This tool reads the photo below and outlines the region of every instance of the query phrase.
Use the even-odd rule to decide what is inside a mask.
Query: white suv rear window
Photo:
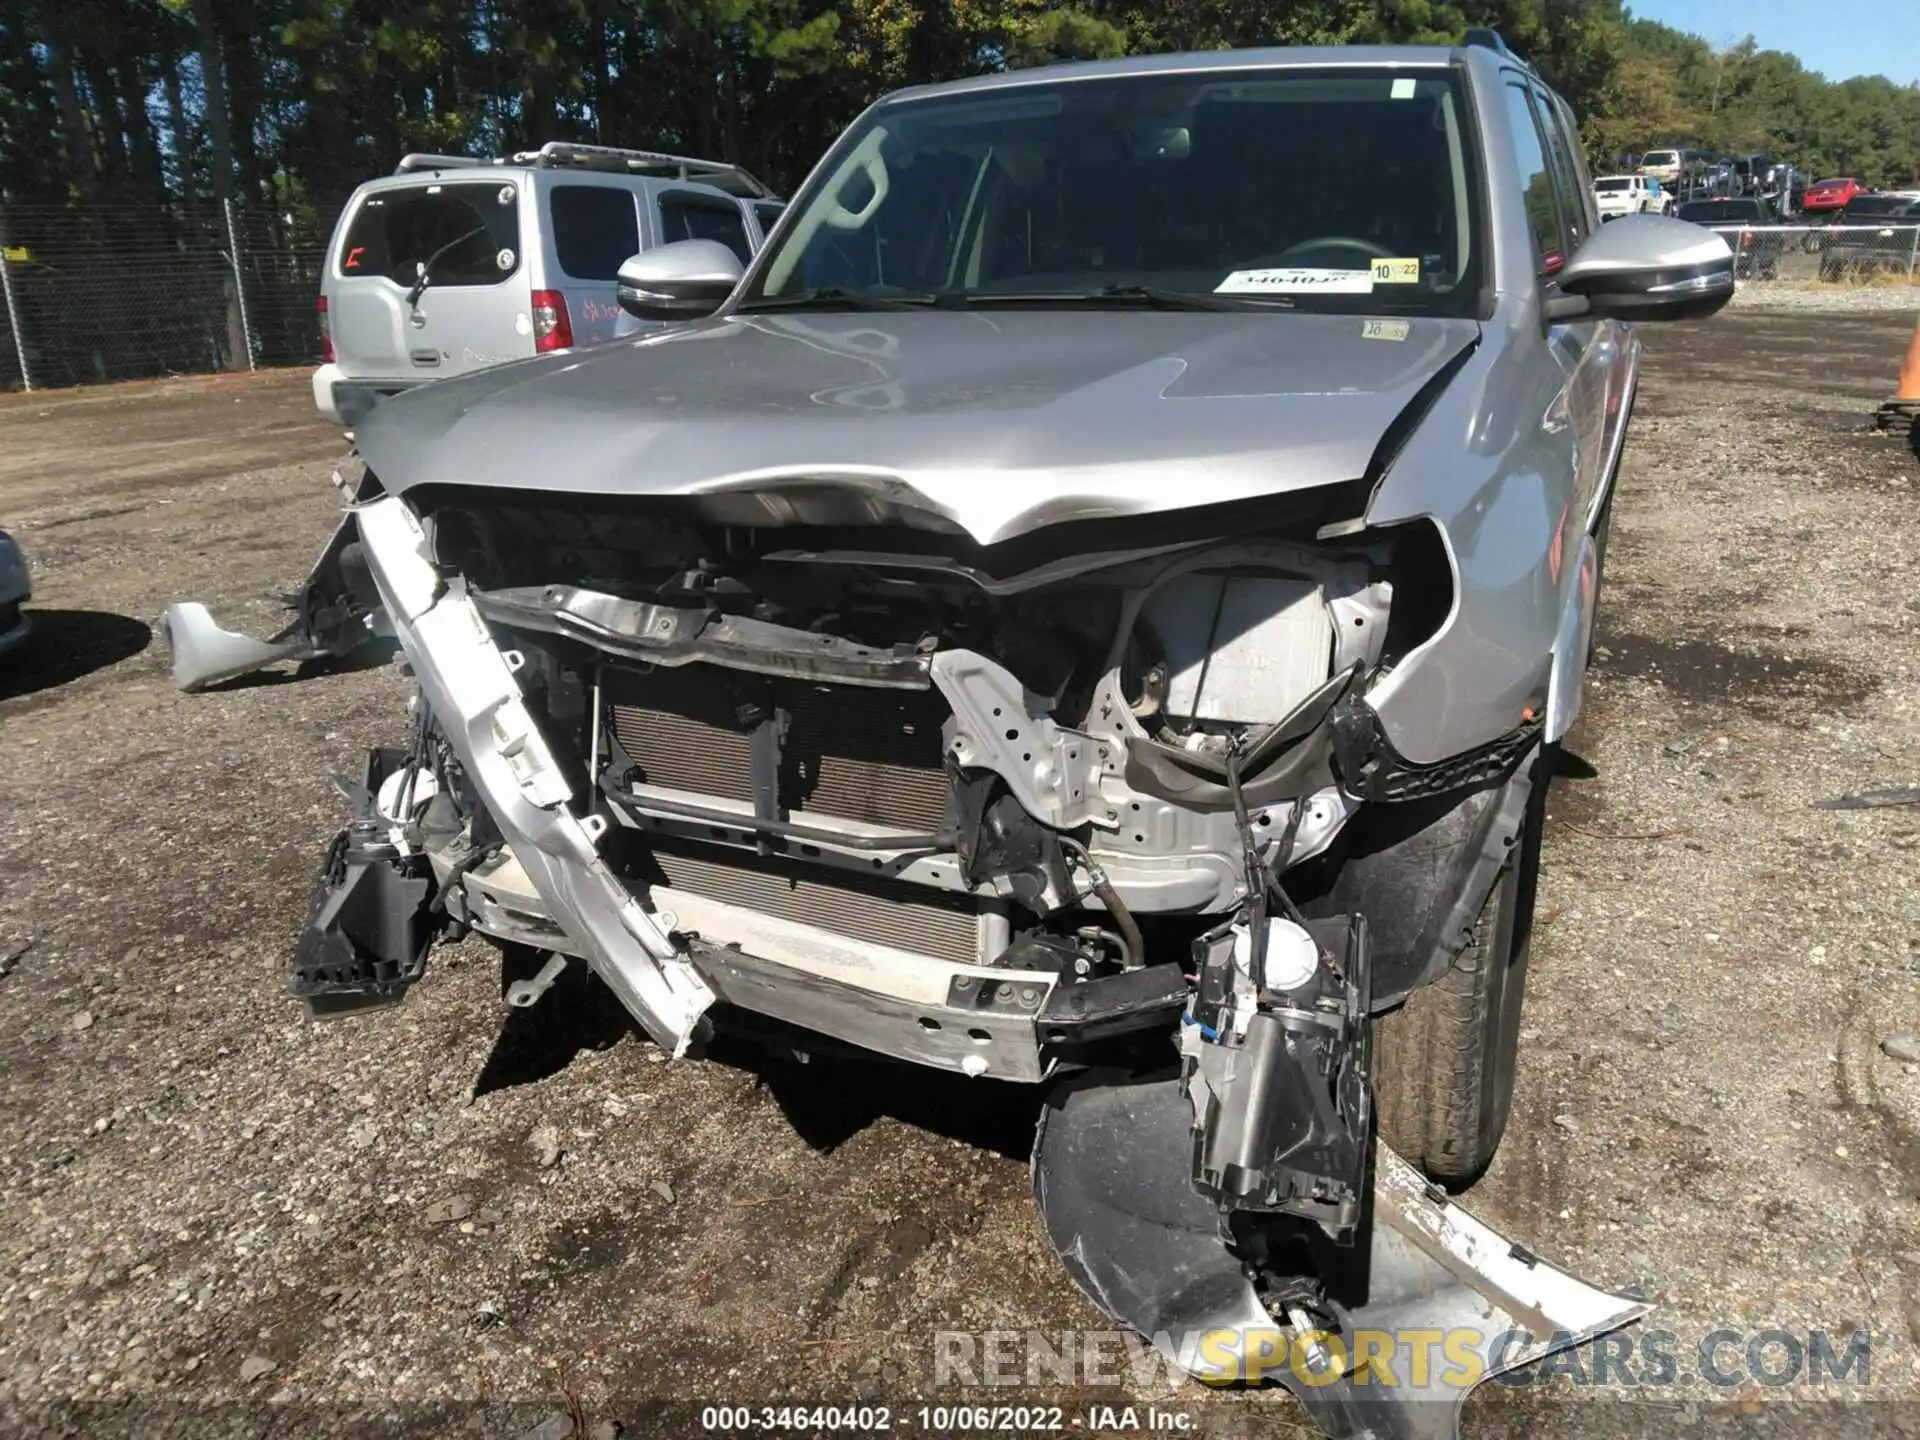
[[[338,272],[342,277],[381,276],[406,287],[416,282],[421,264],[431,263],[431,283],[436,288],[498,284],[519,268],[518,185],[496,182],[437,183],[380,190],[366,196],[354,214],[340,250]]]

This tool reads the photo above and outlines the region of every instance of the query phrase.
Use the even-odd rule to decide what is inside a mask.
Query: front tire
[[[1399,1010],[1375,1022],[1373,1043],[1375,1097],[1382,1139],[1430,1178],[1456,1191],[1473,1184],[1491,1164],[1509,1118],[1539,866],[1541,834],[1552,750],[1538,754],[1522,828],[1473,928],[1469,942],[1441,979],[1414,992]]]

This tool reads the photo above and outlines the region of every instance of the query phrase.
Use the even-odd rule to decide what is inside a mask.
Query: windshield
[[[1645,164],[1666,166],[1676,164],[1678,160],[1677,151],[1651,151],[1645,158]]]
[[[1849,178],[1830,178],[1817,181],[1814,188],[1831,187],[1843,187],[1853,183]]]
[[[1192,300],[1211,309],[1283,305],[1368,313],[1465,314],[1477,307],[1480,266],[1474,235],[1479,193],[1467,158],[1462,101],[1450,71],[1218,71],[1031,84],[883,105],[842,138],[817,180],[793,203],[798,215],[759,271],[742,309],[820,299],[998,304]]]

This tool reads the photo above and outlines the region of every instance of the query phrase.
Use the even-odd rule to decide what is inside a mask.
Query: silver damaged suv
[[[1504,1351],[1492,1370],[1641,1313],[1491,1236],[1443,1195],[1487,1166],[1507,1119],[1546,783],[1578,705],[1640,349],[1628,322],[1708,316],[1733,293],[1732,254],[1708,231],[1650,214],[1600,226],[1571,113],[1526,64],[1484,35],[1460,48],[1239,51],[1041,69],[901,92],[868,109],[820,162],[753,263],[699,239],[650,250],[621,270],[620,302],[639,317],[696,321],[641,340],[460,375],[381,405],[358,434],[368,475],[313,612],[382,606],[420,686],[406,745],[371,752],[360,813],[336,840],[292,969],[292,992],[324,1012],[398,999],[449,925],[493,936],[509,953],[512,1004],[536,1004],[567,965],[586,965],[661,1046],[692,1056],[716,1028],[753,1019],[799,1049],[858,1053],[1047,1088],[1034,1174],[1048,1229],[1078,1281],[1117,1318],[1170,1345],[1195,1328],[1335,1337],[1367,1319],[1350,1252],[1370,1244],[1371,1303],[1434,1322],[1518,1304],[1558,1338]],[[1327,1429],[1355,1426],[1346,1382],[1298,1386]]]

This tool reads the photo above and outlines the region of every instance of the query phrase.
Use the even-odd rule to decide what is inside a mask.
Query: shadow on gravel
[[[1879,681],[1820,656],[1791,655],[1757,644],[1741,651],[1707,639],[1676,639],[1605,630],[1599,640],[1610,656],[1598,666],[1611,677],[1650,679],[1672,694],[1689,701],[1732,705],[1765,717],[1775,717],[1785,702],[1798,698],[1840,710],[1866,699],[1879,687]]]
[[[291,669],[267,668],[204,687],[201,693],[215,694],[282,685],[330,675],[341,675],[379,668],[391,664],[400,653],[398,640],[383,638],[372,641],[344,657],[324,657],[302,662]]]
[[[814,1149],[828,1153],[885,1117],[1025,1162],[1030,1154],[1045,1088],[961,1076],[867,1058],[855,1049],[744,1011],[722,1008],[712,1013],[718,1028],[701,1058],[753,1075],[777,1103],[798,1136]],[[495,1044],[473,1085],[474,1097],[546,1079],[563,1071],[580,1052],[606,1050],[630,1034],[645,1042],[644,1034],[599,980],[582,964],[570,965],[537,1004],[524,1009],[508,1008]],[[502,985],[534,976],[543,957],[532,950],[506,952]]]
[[[52,690],[145,651],[151,640],[151,628],[143,622],[113,612],[29,608],[25,612],[33,631],[17,650],[0,659],[0,702]]]
[[[582,963],[570,964],[540,1001],[527,1009],[507,1007],[500,1032],[471,1091],[476,1098],[497,1091],[544,1080],[561,1072],[581,1052],[608,1049],[628,1034],[640,1031],[614,997]],[[545,956],[516,946],[503,952],[502,988],[513,981],[534,978]]]
[[[979,1079],[902,1064],[858,1058],[846,1052],[820,1052],[817,1037],[803,1036],[786,1044],[806,1043],[809,1058],[804,1064],[756,1023],[751,1031],[730,1027],[711,1044],[706,1058],[755,1075],[780,1108],[797,1135],[816,1151],[830,1152],[881,1119],[890,1119],[1025,1163],[1031,1154],[1045,1087]]]

